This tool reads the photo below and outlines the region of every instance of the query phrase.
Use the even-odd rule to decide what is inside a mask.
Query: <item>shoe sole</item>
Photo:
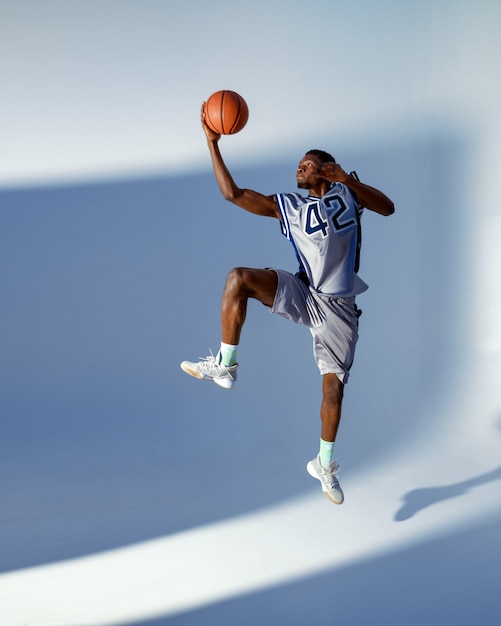
[[[235,383],[231,380],[227,379],[221,379],[203,376],[199,371],[194,370],[190,368],[183,362],[180,366],[183,371],[189,375],[200,380],[212,381],[213,382],[222,388],[229,390],[233,389]]]
[[[329,501],[339,506],[339,505],[343,504],[344,500],[344,499],[341,501],[337,501],[332,498],[326,491],[323,491],[323,493]]]
[[[310,475],[311,476],[316,479],[320,482],[322,487],[322,491],[326,498],[331,502],[337,505],[341,505],[344,501],[344,497],[343,496],[343,500],[339,501],[335,500],[324,488],[323,484],[321,480],[316,473],[313,467],[308,462],[307,466],[307,470]]]

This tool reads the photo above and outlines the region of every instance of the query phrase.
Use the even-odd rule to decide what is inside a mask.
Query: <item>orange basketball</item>
[[[221,90],[211,95],[205,103],[205,120],[210,129],[217,133],[225,135],[235,134],[243,129],[248,120],[248,107],[244,99],[237,92],[226,90]]]

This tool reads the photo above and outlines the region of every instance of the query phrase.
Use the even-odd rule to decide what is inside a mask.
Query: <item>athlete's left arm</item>
[[[359,181],[354,177],[346,173],[339,164],[329,163],[325,163],[322,167],[321,175],[331,182],[340,182],[347,186],[355,195],[359,204],[366,208],[384,216],[388,216],[393,214],[395,210],[393,201],[382,192],[377,189]]]

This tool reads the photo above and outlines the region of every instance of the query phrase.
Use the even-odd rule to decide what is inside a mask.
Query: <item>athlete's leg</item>
[[[341,418],[341,412],[344,389],[344,385],[339,379],[337,375],[332,373],[323,374],[322,393],[322,401],[320,413],[321,419],[321,439],[327,442],[335,442]]]
[[[231,270],[228,274],[223,294],[221,307],[222,341],[227,344],[238,345],[242,328],[246,319],[247,303],[249,298],[256,299],[270,308],[273,304],[275,297],[278,281],[276,272],[268,269],[252,269],[239,267]]]
[[[233,389],[237,379],[237,351],[241,330],[245,321],[248,299],[253,297],[269,307],[273,306],[278,283],[276,271],[263,269],[235,268],[229,272],[223,294],[222,303],[222,329],[221,346],[216,356],[211,355],[197,363],[182,361],[181,368],[188,374],[199,379],[212,381],[226,389]]]
[[[330,500],[337,504],[342,504],[344,500],[344,495],[338,480],[339,465],[333,458],[333,448],[340,421],[344,386],[335,373],[323,374],[321,417],[322,423],[320,449],[319,454],[307,464],[307,470],[309,474],[321,482],[323,492]]]

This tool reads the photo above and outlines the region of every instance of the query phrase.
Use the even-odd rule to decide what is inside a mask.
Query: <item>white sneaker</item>
[[[232,389],[236,383],[238,363],[232,366],[225,366],[219,363],[219,353],[214,357],[211,352],[211,355],[202,359],[197,363],[187,361],[183,361],[180,365],[181,369],[188,374],[196,378],[203,380],[211,380],[224,389]]]
[[[339,484],[337,475],[340,469],[336,461],[332,462],[327,469],[321,465],[319,456],[307,463],[307,470],[310,475],[320,481],[322,486],[322,489],[327,498],[336,504],[342,504],[344,500],[344,494]]]

